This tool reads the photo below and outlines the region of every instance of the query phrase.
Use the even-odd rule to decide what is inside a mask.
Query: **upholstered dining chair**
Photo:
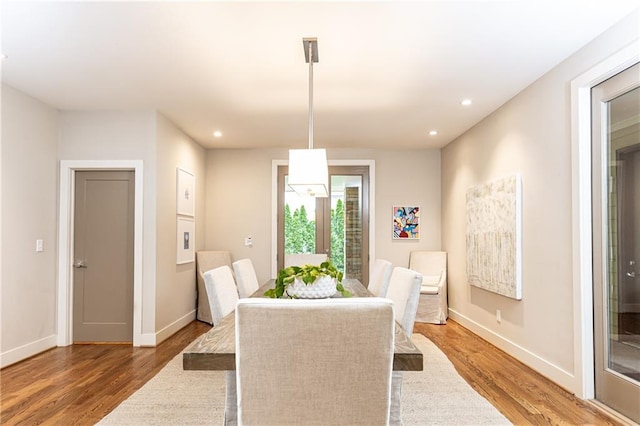
[[[391,262],[383,259],[376,259],[372,271],[368,286],[368,290],[375,296],[380,297],[385,297],[387,292],[393,267]]]
[[[213,325],[216,326],[221,322],[222,318],[233,311],[239,298],[234,278],[230,268],[226,265],[204,272],[205,285],[210,306]]]
[[[445,324],[448,317],[447,284],[447,253],[440,251],[411,251],[409,261],[409,268],[419,272],[423,275],[416,318],[416,322],[420,322],[438,324]]]
[[[327,260],[327,254],[285,254],[284,267],[295,266],[302,266],[306,264],[315,265],[319,265],[323,262]]]
[[[208,251],[199,251],[196,253],[197,267],[197,310],[196,314],[198,320],[211,324],[213,324],[211,316],[211,311],[205,285],[204,276],[205,272],[220,266],[226,265],[230,267],[232,266],[231,255],[229,251]]]
[[[395,267],[392,271],[386,297],[392,300],[394,305],[394,310],[396,318],[402,327],[404,332],[411,337],[415,319],[422,280],[422,275],[414,270],[401,267]]]
[[[247,258],[233,262],[233,268],[240,298],[246,298],[251,296],[259,287],[259,283],[251,260]]]
[[[234,310],[239,299],[237,286],[229,266],[225,265],[205,272],[204,276],[206,291],[207,292],[213,325],[217,326],[223,318]],[[236,424],[236,379],[234,371],[226,371],[225,377],[226,389],[226,403],[224,425],[231,425]]]
[[[371,297],[346,299],[297,300],[258,298],[240,299],[236,311],[236,361],[238,424],[289,425],[380,425],[388,423],[390,406],[390,388],[394,347],[394,315],[391,302],[387,299]]]
[[[386,297],[393,301],[395,314],[398,321],[409,338],[411,338],[415,320],[420,292],[420,288],[422,281],[422,275],[415,271],[401,267],[395,267],[392,272]],[[401,371],[394,371],[392,377],[392,389],[390,415],[390,425],[402,425],[401,399],[403,375]]]

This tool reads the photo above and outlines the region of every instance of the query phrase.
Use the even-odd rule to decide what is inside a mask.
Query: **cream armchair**
[[[412,251],[410,254],[409,269],[415,270],[423,275],[418,308],[415,321],[417,322],[440,324],[445,324],[448,317],[447,286],[447,253],[438,251]]]

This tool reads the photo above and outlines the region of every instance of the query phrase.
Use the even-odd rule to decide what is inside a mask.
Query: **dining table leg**
[[[391,397],[390,412],[389,424],[392,426],[402,426],[402,412],[401,401],[403,373],[402,371],[393,371],[392,374]]]
[[[224,424],[227,426],[233,426],[237,425],[237,398],[236,375],[236,371],[225,371],[226,396],[226,400],[224,416]]]

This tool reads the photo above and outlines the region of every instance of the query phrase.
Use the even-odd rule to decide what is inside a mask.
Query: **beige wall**
[[[58,111],[10,87],[2,85],[2,162],[1,166],[2,200],[2,227],[1,326],[0,352],[2,356],[2,367],[55,345],[56,285],[57,171]],[[36,239],[44,239],[44,252],[35,252]]]
[[[234,260],[247,257],[252,259],[260,283],[271,277],[271,263],[274,256],[271,237],[272,225],[272,160],[287,160],[289,151],[283,149],[263,150],[211,150],[207,152],[206,213],[206,250],[230,250]],[[375,226],[375,256],[388,259],[396,266],[407,266],[409,250],[424,249],[439,250],[441,242],[440,221],[440,150],[348,150],[328,150],[328,160],[375,160],[375,166]],[[421,207],[422,238],[418,241],[392,241],[392,208],[394,204],[415,204]],[[244,247],[244,239],[247,235],[253,238],[253,247]]]
[[[572,195],[571,118],[570,85],[572,80],[637,37],[637,16],[612,29],[551,71],[481,122],[442,150],[442,229],[443,249],[449,253],[449,305],[454,318],[564,386],[571,388],[574,376],[580,374],[574,365],[574,294],[572,268]],[[468,188],[513,173],[521,173],[523,185],[523,278],[523,299],[518,301],[467,285],[465,268],[465,195]],[[502,323],[495,321],[498,308],[502,314]]]
[[[410,250],[441,250],[441,201],[440,150],[376,150],[374,154],[376,161],[376,222],[375,226],[376,236],[375,257],[390,260],[394,266],[408,267],[409,255]],[[420,206],[420,215],[421,237],[419,241],[392,240],[392,206],[397,205],[415,205]]]
[[[178,329],[195,319],[196,281],[195,261],[192,263],[176,265],[177,248],[176,243],[176,188],[177,182],[176,171],[179,167],[196,175],[196,211],[195,215],[196,225],[195,246],[197,251],[205,246],[205,222],[204,218],[205,196],[205,150],[164,117],[157,113],[157,258],[156,291],[156,328],[159,332],[159,340],[163,340]]]
[[[155,316],[156,310],[156,189],[156,163],[157,159],[156,146],[156,122],[155,111],[121,112],[112,111],[92,112],[70,112],[60,112],[60,129],[59,160],[142,160],[144,169],[143,183],[144,187],[143,208],[143,272],[142,295],[142,333],[144,342],[155,340],[156,326]]]
[[[270,278],[271,240],[271,159],[286,158],[287,150],[265,150],[243,149],[241,150],[207,150],[206,166],[205,223],[205,250],[230,250],[233,260],[248,258],[252,260],[259,282],[263,282]],[[254,247],[244,247],[245,236],[252,236]]]
[[[58,183],[59,160],[97,160],[101,161],[142,160],[144,169],[143,226],[142,344],[151,344],[161,341],[194,318],[195,300],[195,264],[176,266],[176,207],[176,167],[183,167],[196,173],[197,218],[196,247],[204,247],[205,151],[166,119],[153,111],[121,112],[110,111],[94,112],[67,111],[60,112],[10,87],[2,85],[2,254],[2,308],[0,312],[2,333],[0,348],[2,366],[18,361],[56,345],[56,318],[57,296],[56,286]],[[35,253],[35,239],[43,239],[45,252]],[[24,321],[24,312],[29,312],[29,321]]]

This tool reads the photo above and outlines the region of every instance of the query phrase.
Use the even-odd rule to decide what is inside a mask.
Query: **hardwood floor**
[[[194,321],[155,348],[137,348],[127,345],[76,345],[52,349],[29,359],[0,370],[0,423],[10,425],[93,425],[150,379],[188,344],[211,327],[199,321]]]
[[[208,325],[195,321],[155,348],[135,348],[124,345],[81,345],[53,349],[0,371],[0,423],[10,425],[54,424],[59,425],[93,425],[144,384],[191,341],[209,329]],[[414,330],[431,339],[448,357],[464,379],[516,425],[581,425],[585,424],[606,425],[622,424],[581,401],[535,372],[449,319],[447,325],[416,324]]]
[[[479,393],[483,396],[514,424],[521,425],[619,425],[626,424],[607,415],[563,389],[528,367],[452,320],[448,320],[447,325],[415,324],[413,333],[421,333],[433,341],[447,356],[461,376]]]

